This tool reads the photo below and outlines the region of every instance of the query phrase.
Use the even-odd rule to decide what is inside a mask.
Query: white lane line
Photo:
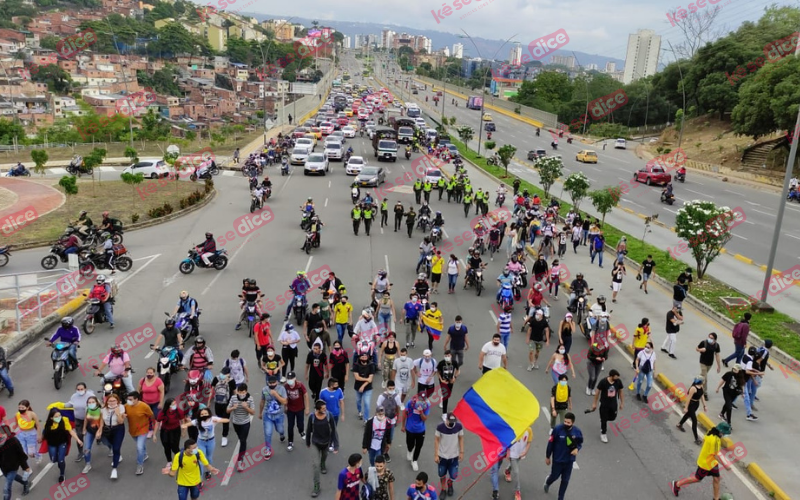
[[[672,213],[677,215],[677,212],[667,208],[664,208],[664,210],[665,210]]]
[[[129,274],[123,279],[118,282],[118,286],[122,286],[122,285],[144,269],[162,254],[156,254],[154,255],[145,257],[142,259],[149,258],[151,259],[144,264],[135,271]]]
[[[113,167],[107,166],[102,166],[98,169],[102,172],[115,172],[117,168]]]
[[[748,239],[735,233],[731,233],[733,237],[734,236],[745,240],[746,240]]]
[[[444,228],[442,228],[442,232],[445,238],[445,239],[449,239],[449,237],[447,233]]]
[[[239,247],[229,259],[229,264],[232,262],[254,235],[252,232]],[[215,277],[214,277],[206,288],[201,292],[201,296],[206,294],[213,286],[216,282],[223,274],[218,272]]]
[[[714,199],[714,197],[710,195],[703,193],[698,192],[690,189],[685,189],[690,192],[691,192],[700,196],[704,196],[709,198]]]
[[[494,312],[495,311],[490,310],[490,313],[492,317],[495,324],[498,324],[498,320]]]
[[[800,240],[800,237],[790,234],[785,234],[785,236]]]
[[[617,178],[624,182],[627,182],[628,180],[627,178],[619,177]]]
[[[729,190],[726,189],[725,191],[736,195],[739,196],[744,196],[743,194]]]
[[[753,206],[761,206],[760,204],[752,202],[745,200],[745,202]]]
[[[326,198],[324,203],[324,207],[327,207],[328,202],[328,198]]]
[[[622,200],[632,204],[640,207],[645,208],[644,206],[633,201],[625,199],[626,200]]]
[[[766,212],[755,209],[753,209],[751,210],[765,215],[772,216],[773,216],[773,214]]]
[[[328,187],[330,188],[331,186],[332,181],[329,181]]]
[[[385,254],[385,270],[387,273],[388,276],[390,270],[388,256],[389,255]]]
[[[695,184],[697,184],[703,186],[705,186],[705,184],[700,182],[694,181],[693,179],[692,183]]]
[[[238,454],[240,444],[241,443],[237,442],[233,449],[233,453],[221,483],[221,486],[227,486],[233,474],[233,471],[236,465],[236,461]]]
[[[310,256],[305,269],[305,273],[308,273],[309,268],[310,270],[311,263],[313,259],[313,256]]]
[[[46,465],[39,474],[36,474],[31,483],[30,491],[31,489],[32,491],[39,482],[47,473],[51,469],[56,465],[51,462],[46,464]]]
[[[743,222],[753,225],[755,225],[755,223],[753,222],[748,220],[744,220]]]

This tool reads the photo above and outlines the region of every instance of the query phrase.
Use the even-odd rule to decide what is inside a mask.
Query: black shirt
[[[306,363],[309,367],[309,380],[322,380],[324,376],[325,366],[327,363],[327,357],[325,353],[321,352],[316,356],[313,351],[308,353]]]
[[[736,376],[733,371],[729,371],[722,376],[722,380],[726,383],[723,386],[723,390],[730,397],[741,394],[743,391],[743,387],[740,386]]]
[[[706,351],[700,353],[700,364],[711,367],[714,362],[715,354],[720,352],[720,347],[716,342],[713,344],[709,344],[707,340],[704,340],[699,343],[697,347],[706,349]]]
[[[587,231],[589,230],[590,226],[590,220],[588,219],[584,221],[583,220],[582,229],[582,230]]]
[[[653,269],[656,265],[656,261],[649,261],[645,260],[642,264],[642,271],[640,271],[644,274],[652,274]]]
[[[328,414],[320,420],[315,413],[309,416],[309,426],[307,440],[319,447],[328,447],[332,442],[332,426],[330,420],[331,416]]]
[[[612,281],[616,283],[622,283],[623,279],[623,273],[624,267],[619,267],[614,271],[613,272]]]
[[[450,337],[450,343],[449,348],[454,351],[461,351],[465,349],[466,343],[466,335],[468,334],[468,330],[466,326],[462,324],[461,328],[457,329],[455,325],[451,326],[448,330],[448,334]]]
[[[530,332],[530,341],[543,342],[545,341],[545,331],[549,326],[548,321],[544,318],[541,320],[536,320],[535,316],[530,317],[527,322]]]
[[[179,331],[177,328],[173,327],[174,328],[165,328],[161,331],[161,335],[164,337],[164,346],[167,346],[177,348],[179,347],[178,339]]]
[[[469,268],[473,269],[477,269],[481,266],[482,262],[482,260],[479,256],[478,258],[473,257],[469,257],[468,262]]]
[[[307,334],[315,327],[315,325],[323,321],[322,313],[313,313],[309,312],[306,317],[307,325]]]
[[[454,361],[449,362],[449,363],[442,359],[437,366],[437,370],[439,374],[443,379],[449,383],[453,383],[452,382],[455,372],[459,367],[458,363]]]
[[[249,289],[243,289],[242,292],[242,296],[243,294],[245,300],[249,302],[255,302],[257,299],[261,289],[257,288],[252,289],[248,288]]]
[[[337,354],[332,351],[330,355],[331,369],[331,377],[339,379],[344,379],[348,367],[349,361],[347,351],[342,350]]]
[[[623,388],[623,383],[619,380],[617,380],[612,383],[608,382],[608,378],[605,378],[598,383],[597,389],[600,393],[600,406],[607,409],[616,410],[617,408],[617,400]]]
[[[678,277],[677,279],[680,284],[684,286],[688,290],[689,286],[693,281],[692,275],[685,272],[682,272]]]
[[[686,295],[686,289],[680,284],[675,284],[673,287],[673,300],[678,301],[682,301],[685,299]]]
[[[363,378],[367,378],[375,373],[375,369],[374,365],[370,362],[363,364],[359,361],[353,365],[353,371]],[[357,392],[365,382],[356,380],[354,376],[354,387]],[[364,391],[372,390],[372,383],[366,383]]]
[[[673,324],[672,320],[676,318],[675,314],[671,309],[666,316],[666,333],[678,333],[680,329],[680,325],[676,324]]]

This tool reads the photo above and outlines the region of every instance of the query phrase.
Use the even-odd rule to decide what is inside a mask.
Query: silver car
[[[306,162],[310,153],[310,149],[307,147],[295,147],[292,152],[290,159],[290,163],[293,165],[304,165]]]
[[[319,174],[326,175],[330,170],[328,160],[323,153],[313,153],[308,156],[304,166],[304,175]]]
[[[343,158],[343,145],[339,142],[328,142],[325,146],[325,156],[330,160],[337,160],[341,161]]]
[[[378,187],[385,182],[385,169],[381,167],[363,166],[361,171],[357,176],[355,180],[356,184],[360,187]]]

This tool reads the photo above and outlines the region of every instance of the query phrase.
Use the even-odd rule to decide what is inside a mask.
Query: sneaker
[[[606,434],[601,434],[601,441],[604,443],[608,443],[608,439]]]
[[[662,347],[661,350],[663,352],[668,353],[667,349],[666,349]]]
[[[323,474],[327,474],[327,470],[325,465],[323,465],[325,464],[321,465],[321,473]]]
[[[387,464],[391,462],[391,459],[388,453],[388,452],[384,454],[384,458]]]
[[[453,482],[452,480],[448,480],[447,494],[452,497],[454,494]]]
[[[286,440],[286,436],[284,435],[280,435],[280,442],[284,442]]]
[[[725,418],[721,412],[718,416],[718,417],[720,420],[725,421]]]
[[[534,365],[533,364],[529,364],[528,368],[527,366],[527,371],[529,371],[529,372],[533,370]]]
[[[758,397],[754,396],[754,400],[756,401],[760,401],[760,399]],[[13,392],[11,393],[10,393],[9,397],[12,397],[13,396]]]
[[[243,473],[245,470],[245,465],[243,462],[239,461],[238,463],[237,470],[238,473]]]
[[[242,325],[240,324],[242,323],[237,323],[235,326],[235,330],[240,330]]]
[[[41,464],[42,460],[42,458],[44,457],[40,456],[36,458],[36,465]]]
[[[641,395],[637,393],[636,396],[637,401],[642,401],[642,397]]]
[[[549,488],[550,486],[547,482],[547,480],[546,480],[543,485],[543,489],[545,493],[547,493],[549,492]]]
[[[30,480],[28,480],[24,482],[23,486],[23,490],[22,495],[25,496],[29,494],[30,490]]]
[[[75,460],[76,463],[84,460],[84,456],[83,453],[79,452],[79,453]]]
[[[727,360],[723,360],[722,362],[725,367],[728,368],[729,366],[729,362]]]
[[[540,369],[539,368],[538,364],[534,364],[533,367],[536,370]]]
[[[676,426],[677,430],[678,429],[682,432],[686,432],[685,428],[682,425],[678,424]]]
[[[495,490],[492,493],[492,499],[494,500],[498,500],[499,498],[499,491]]]
[[[224,447],[226,447],[228,443],[228,439],[227,437],[223,437],[221,442],[221,446]]]
[[[92,470],[92,466],[88,462],[84,468],[83,467],[82,474],[86,474],[90,471]]]
[[[442,487],[439,494],[439,498],[442,499],[446,498],[447,494],[447,491],[445,487]]]
[[[109,450],[109,452],[107,456],[109,457],[113,457],[113,451],[111,450]]]
[[[407,459],[408,461],[412,461],[413,459],[413,453],[412,451],[408,451],[407,454]]]
[[[146,455],[143,461],[144,462],[145,462],[150,458],[148,457],[150,456]]]
[[[505,481],[510,483],[512,481],[511,470],[510,468],[506,468],[504,472]]]
[[[385,390],[386,386],[386,381],[382,381],[381,385],[383,389],[384,388]]]
[[[117,479],[118,475],[117,470],[116,468],[113,468],[110,475],[110,479]]]
[[[314,498],[318,497],[320,493],[320,490],[316,485],[311,494],[311,497]]]
[[[289,442],[287,447],[287,451],[292,451],[293,449],[293,443],[291,442]]]
[[[416,461],[412,461],[412,470],[416,472],[419,470],[418,463]]]
[[[673,354],[669,354],[669,357],[673,359],[677,359],[677,357]]]
[[[63,483],[65,480],[65,476],[61,475],[58,479],[58,483]]]
[[[301,432],[300,435],[301,440],[305,440],[306,435],[305,432]]]
[[[677,486],[677,481],[672,481],[671,484],[671,490],[675,497],[679,497],[680,487]]]
[[[521,500],[521,492],[518,490],[516,490],[515,493],[514,500]]]
[[[363,413],[361,412],[359,412],[358,415],[359,420],[363,420]]]
[[[731,407],[734,409],[738,409],[738,406],[734,405],[736,404],[731,403]]]
[[[746,417],[746,420],[750,421],[754,421],[758,420],[758,416],[757,418],[756,416],[751,414]]]
[[[592,392],[590,388],[588,387],[586,387],[585,391],[587,396],[591,396],[592,394]]]
[[[591,393],[592,397],[593,396],[597,394],[597,389],[593,389]]]
[[[143,465],[137,465],[136,474],[137,475],[141,475],[145,472],[144,471]]]
[[[268,449],[265,455],[264,454],[264,459],[267,460],[268,460],[272,457],[273,453],[271,449]]]

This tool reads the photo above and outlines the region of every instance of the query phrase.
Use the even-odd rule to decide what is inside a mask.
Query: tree
[[[140,173],[133,174],[127,173],[122,173],[120,176],[122,181],[126,184],[129,185],[136,191],[136,186],[144,181],[144,174]],[[134,207],[136,207],[136,202],[135,200],[136,196],[134,196]]]
[[[59,180],[58,185],[63,188],[65,193],[68,206],[71,197],[77,194],[78,192],[77,180],[75,176],[64,176]]]
[[[45,165],[48,161],[49,157],[48,153],[44,150],[31,150],[31,157],[35,165],[33,171],[43,176],[45,173]]]
[[[508,167],[518,148],[510,145],[504,145],[496,152],[499,158],[505,169],[505,176],[508,177]]]
[[[555,181],[563,175],[563,165],[560,159],[555,157],[544,157],[536,162],[535,167],[539,175],[541,185],[544,191],[545,197],[548,197],[551,186],[555,183]]]
[[[485,141],[484,146],[486,149],[491,151],[492,150],[496,147],[496,141]]]
[[[466,147],[473,138],[474,136],[474,131],[471,127],[467,126],[463,126],[457,129],[459,137]]]
[[[134,148],[130,147],[126,147],[126,148],[124,152],[124,156],[130,159],[132,163],[138,163],[139,159],[137,151]]]
[[[699,12],[693,12],[682,17],[678,15],[678,10],[674,9],[667,13],[669,19],[672,26],[676,26],[683,34],[686,40],[675,48],[676,57],[681,58],[691,59],[700,46],[707,42],[717,39],[724,33],[724,29],[712,29],[716,19],[722,8],[720,5],[713,6],[709,5]],[[684,10],[683,14],[687,14]]]
[[[102,164],[107,154],[107,150],[100,148],[94,148],[88,155],[84,156],[84,165],[87,170],[91,168],[92,169]]]
[[[564,188],[570,195],[575,210],[579,211],[580,203],[587,195],[590,187],[590,183],[587,177],[582,172],[578,172],[570,175],[564,182]]]
[[[731,229],[738,223],[738,216],[727,207],[718,207],[711,201],[693,201],[686,203],[678,212],[676,218],[676,234],[688,242],[688,248],[695,259],[698,278],[702,278],[711,262],[719,255],[726,244],[732,237]]]
[[[602,223],[604,223],[605,217],[613,208],[617,206],[620,195],[621,188],[618,186],[612,186],[593,191],[587,194],[591,200],[594,207],[602,216]]]

